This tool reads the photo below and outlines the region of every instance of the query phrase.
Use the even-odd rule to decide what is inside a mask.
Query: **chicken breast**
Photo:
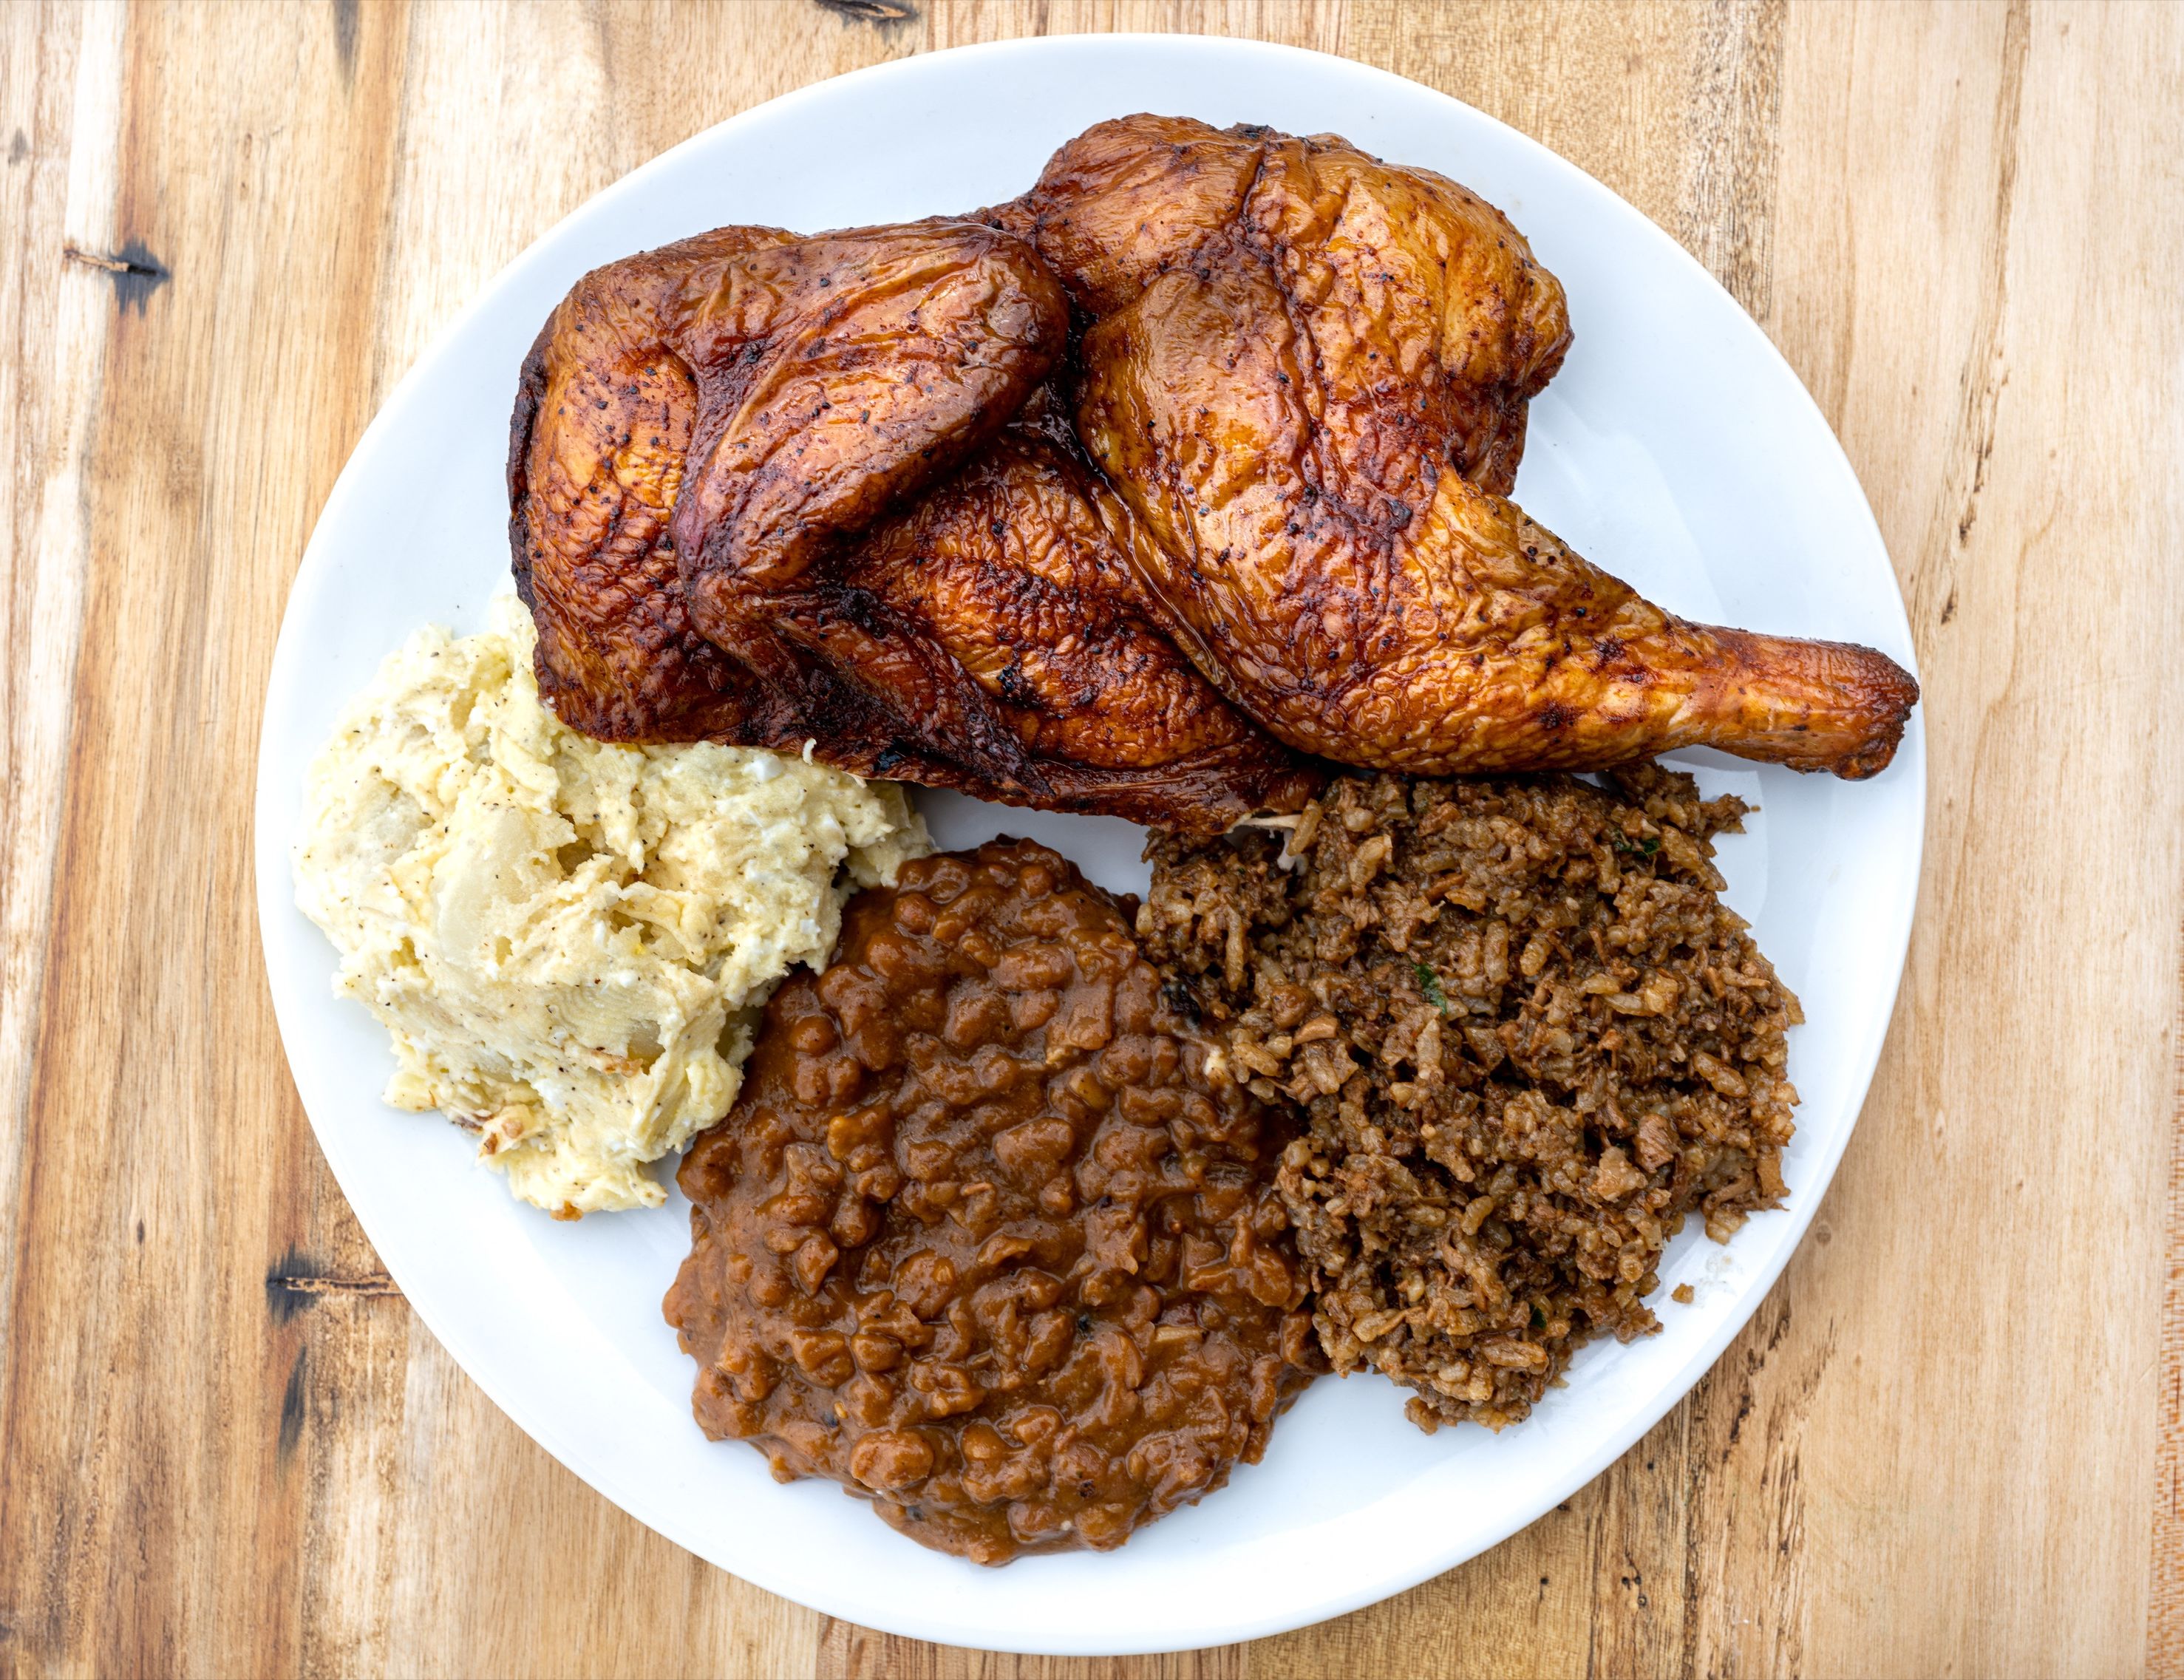
[[[549,320],[526,365],[511,431],[511,538],[518,585],[538,620],[540,692],[571,728],[610,740],[710,740],[803,752],[835,767],[1021,803],[1215,833],[1255,810],[1301,806],[1318,776],[1230,706],[1146,617],[1110,524],[1128,519],[1050,409],[1025,403],[1062,350],[1067,315],[1059,286],[1025,243],[983,226],[943,221],[800,239],[772,229],[725,228],[588,275]],[[986,446],[1017,416],[1012,442]]]

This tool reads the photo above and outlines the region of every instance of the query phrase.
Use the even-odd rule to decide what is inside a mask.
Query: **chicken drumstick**
[[[1600,767],[1694,744],[1855,779],[1888,763],[1919,690],[1907,672],[1873,650],[1698,626],[1664,612],[1565,547],[1506,500],[1507,439],[1522,440],[1522,402],[1553,371],[1566,339],[1560,291],[1500,213],[1439,176],[1381,165],[1340,141],[1139,116],[1097,126],[1061,148],[1017,213],[1092,323],[1083,341],[1076,416],[1082,443],[1152,539],[1135,547],[1153,610],[1201,670],[1237,704],[1290,745],[1349,763],[1427,774]]]

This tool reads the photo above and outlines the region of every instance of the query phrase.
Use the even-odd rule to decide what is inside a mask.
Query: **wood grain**
[[[808,4],[21,3],[0,8],[0,1672],[1273,1677],[1354,1674],[2184,1674],[2184,1063],[2178,644],[2184,636],[2184,8],[2154,5],[1396,4],[1389,0],[983,0],[873,23]],[[324,1170],[285,1072],[246,905],[256,715],[288,581],[338,466],[393,382],[490,274],[584,198],[672,142],[777,93],[883,59],[1004,36],[1112,27],[1247,34],[1349,54],[1444,89],[1535,135],[1631,199],[1721,276],[1806,379],[1860,472],[1906,588],[1925,684],[1932,796],[1919,925],[1890,1042],[1857,1137],[1806,1244],[1751,1326],[1688,1399],[1596,1484],[1496,1550],[1382,1607],[1251,1645],[1097,1666],[946,1650],[824,1620],[699,1564],[594,1497],[501,1418],[407,1312]]]

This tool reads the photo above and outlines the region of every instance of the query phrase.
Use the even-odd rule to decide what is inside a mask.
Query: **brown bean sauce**
[[[1118,1546],[1134,1528],[1223,1485],[1234,1462],[1260,1458],[1273,1420],[1318,1366],[1285,1216],[1270,1181],[1286,1133],[1234,1083],[1207,1074],[1211,1041],[1169,1007],[1117,905],[1049,849],[1003,840],[905,865],[897,888],[866,891],[850,906],[836,961],[822,976],[799,974],[774,995],[737,1105],[688,1152],[679,1180],[693,1203],[693,1248],[664,1304],[699,1369],[693,1408],[709,1436],[751,1440],[781,1477],[833,1477],[920,1543],[994,1565],[1028,1551]]]

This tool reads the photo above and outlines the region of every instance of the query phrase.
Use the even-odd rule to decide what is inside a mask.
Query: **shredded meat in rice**
[[[1223,1033],[1231,1074],[1266,1102],[1295,1104],[1310,1127],[1284,1153],[1279,1180],[1316,1293],[1313,1323],[1337,1371],[1369,1366],[1416,1390],[1407,1414],[1424,1428],[1468,1419],[1496,1428],[1524,1417],[1585,1339],[1606,1332],[1626,1340],[1660,1327],[1647,1304],[1663,1246],[1695,1210],[1718,1242],[1785,1195],[1779,1157],[1793,1132],[1784,1033],[1802,1013],[1738,918],[1721,902],[1711,839],[1741,827],[1742,801],[1700,799],[1691,778],[1647,764],[1613,773],[1602,787],[1562,775],[1446,781],[1350,774],[1333,782],[1289,829],[1242,829],[1214,841],[1164,835],[1150,846],[1155,878],[1137,931],[1177,1002]]]

